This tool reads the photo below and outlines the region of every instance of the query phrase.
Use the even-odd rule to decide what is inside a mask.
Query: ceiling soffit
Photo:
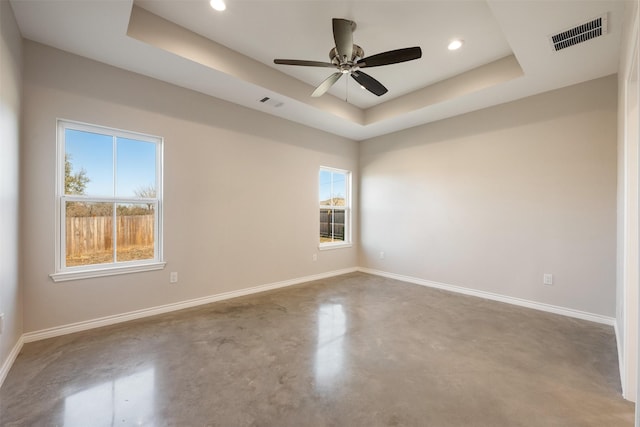
[[[369,125],[453,99],[515,79],[524,74],[514,54],[483,65],[366,109],[362,109],[333,96],[309,97],[314,87],[253,59],[239,53],[137,6],[133,5],[127,32],[128,36],[152,46],[219,72],[263,88],[271,93],[276,93],[286,103],[287,99],[297,101],[341,119],[363,126]],[[263,98],[262,94],[256,96],[256,104]]]

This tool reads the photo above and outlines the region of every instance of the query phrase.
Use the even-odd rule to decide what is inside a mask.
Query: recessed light
[[[460,48],[463,45],[464,41],[460,39],[457,39],[453,40],[449,43],[448,48],[450,50],[456,50]]]
[[[210,0],[210,4],[212,8],[218,11],[223,11],[226,9],[226,5],[224,1],[225,0]]]

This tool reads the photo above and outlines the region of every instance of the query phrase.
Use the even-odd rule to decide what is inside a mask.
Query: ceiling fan
[[[375,95],[380,96],[386,93],[388,89],[374,78],[359,69],[399,63],[421,58],[421,47],[413,47],[387,51],[364,58],[364,51],[360,46],[353,44],[353,33],[356,28],[356,23],[351,20],[332,18],[335,46],[329,53],[331,62],[285,59],[275,59],[274,64],[320,67],[332,67],[338,70],[322,82],[310,96],[319,97],[329,90],[340,78],[344,74],[348,74],[360,85]]]

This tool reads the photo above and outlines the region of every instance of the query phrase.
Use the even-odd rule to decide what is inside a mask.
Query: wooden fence
[[[342,210],[320,209],[320,237],[327,238],[332,238],[335,240],[344,240],[345,236],[345,212]]]
[[[97,253],[113,250],[113,216],[97,216],[95,217],[66,217],[66,252],[68,257],[79,256],[89,253]],[[116,225],[117,247],[121,249],[133,246],[154,246],[154,215],[135,215],[133,216],[116,216]]]

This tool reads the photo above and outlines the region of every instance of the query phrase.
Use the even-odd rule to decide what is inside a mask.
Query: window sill
[[[345,248],[349,248],[353,246],[352,243],[325,243],[327,244],[323,244],[319,245],[319,249],[320,251],[337,249]]]
[[[123,266],[112,267],[100,269],[69,271],[54,273],[49,275],[54,282],[58,282],[108,276],[133,273],[157,270],[164,269],[166,262],[155,262],[153,263],[143,264]]]

